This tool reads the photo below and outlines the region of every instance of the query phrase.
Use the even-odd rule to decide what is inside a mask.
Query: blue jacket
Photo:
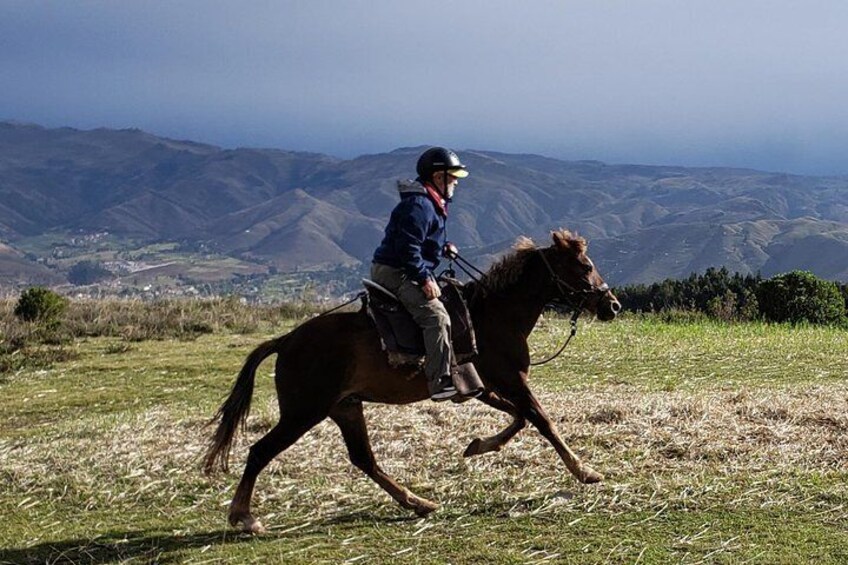
[[[428,278],[433,278],[433,272],[439,264],[442,249],[446,241],[445,218],[440,212],[424,186],[418,181],[398,181],[401,200],[393,210],[381,244],[376,250],[373,258],[374,262],[402,269],[414,282],[423,283]]]

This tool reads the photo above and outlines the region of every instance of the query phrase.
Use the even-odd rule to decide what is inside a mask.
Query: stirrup
[[[450,399],[454,404],[460,404],[480,397],[485,390],[481,388],[474,391],[468,394],[460,393]]]
[[[430,399],[436,402],[439,402],[449,400],[457,396],[459,393],[455,386],[451,385],[447,385],[437,392],[431,395]]]

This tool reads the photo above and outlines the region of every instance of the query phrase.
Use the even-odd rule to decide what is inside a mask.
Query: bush
[[[726,290],[724,294],[720,296],[715,296],[708,300],[706,307],[706,312],[709,316],[725,322],[729,322],[736,319],[737,307],[737,295],[730,290]]]
[[[767,320],[777,322],[827,324],[845,323],[845,301],[837,284],[820,279],[808,271],[794,271],[776,276],[761,283],[757,292],[757,296],[761,312]]]
[[[3,302],[0,314],[0,383],[4,374],[11,373],[26,368],[46,368],[57,362],[74,358],[77,353],[64,347],[72,338],[64,326],[64,316],[68,303],[66,299],[51,291],[40,287],[34,287],[25,291],[20,297],[13,309],[11,302]]]
[[[25,321],[36,322],[45,326],[57,326],[62,315],[66,310],[68,303],[65,298],[48,289],[40,287],[32,287],[22,293],[13,312],[17,318]]]

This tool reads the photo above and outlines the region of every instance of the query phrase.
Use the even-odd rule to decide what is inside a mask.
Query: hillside
[[[205,263],[203,280],[226,279],[234,275],[362,267],[378,243],[387,217],[396,200],[395,181],[409,175],[422,148],[408,148],[346,160],[317,154],[268,149],[223,149],[205,144],[161,138],[139,130],[98,130],[50,129],[28,124],[0,122],[0,241],[3,245],[0,280],[20,283],[62,279],[67,268],[80,257],[105,261],[143,258],[175,264],[176,275],[191,283],[199,261]],[[485,265],[522,233],[546,242],[548,229],[565,226],[588,237],[592,256],[613,285],[649,282],[721,265],[744,273],[760,271],[766,276],[791,269],[808,269],[825,278],[848,280],[848,178],[812,177],[738,169],[619,165],[472,150],[462,150],[472,175],[462,182],[450,212],[449,235],[468,255]],[[169,252],[142,253],[153,244],[170,244]]]

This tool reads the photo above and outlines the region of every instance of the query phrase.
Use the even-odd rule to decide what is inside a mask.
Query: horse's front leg
[[[530,421],[553,446],[569,470],[580,482],[588,484],[600,482],[604,479],[603,475],[582,462],[578,456],[561,440],[554,425],[541,406],[536,398],[526,385],[526,378],[521,378],[521,385],[514,388],[506,397],[516,406],[520,415]]]
[[[512,423],[506,428],[496,435],[486,438],[475,438],[464,451],[463,456],[468,457],[482,454],[494,451],[498,451],[523,428],[527,424],[525,418],[521,416],[515,406],[511,403],[503,399],[492,391],[486,390],[477,399],[492,407],[507,413],[513,417]]]

